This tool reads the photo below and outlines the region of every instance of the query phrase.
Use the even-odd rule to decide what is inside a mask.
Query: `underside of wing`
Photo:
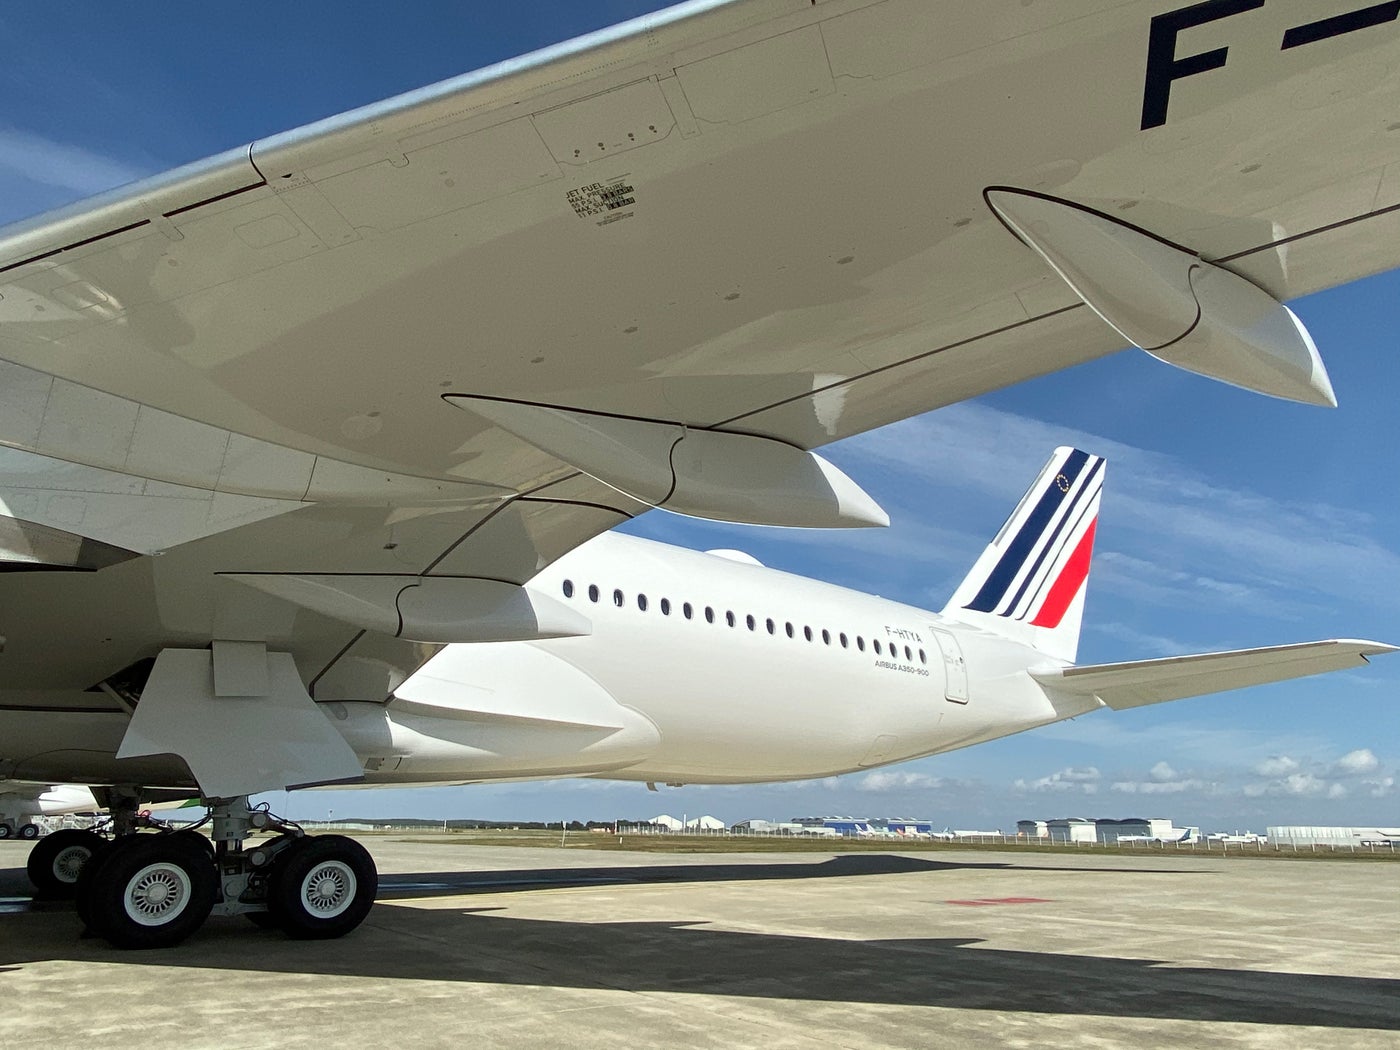
[[[687,4],[613,30],[268,139],[0,233],[0,357],[42,372],[52,389],[5,390],[0,442],[86,464],[106,448],[164,481],[141,426],[111,397],[304,455],[402,475],[525,490],[559,470],[560,448],[444,401],[442,394],[490,398],[769,438],[803,450],[1157,337],[1176,339],[1212,312],[1210,284],[1184,264],[1160,286],[1105,287],[1087,226],[1038,241],[1030,218],[987,198],[992,187],[1052,198],[1132,230],[1281,300],[1360,276],[1400,261],[1400,183],[1382,127],[1397,89],[1399,34],[1380,26],[1278,51],[1298,12],[1272,3],[1207,23],[1232,41],[1225,68],[1202,75],[1145,70],[1158,4],[1097,0],[1030,11],[1017,0],[958,6],[842,0],[818,5],[744,0]],[[1198,351],[1159,355],[1215,374]],[[300,466],[287,464],[276,491],[292,486]],[[1266,328],[1233,314],[1225,328]],[[1145,119],[1146,93],[1163,115]]]
[[[1110,708],[1120,710],[1366,665],[1368,657],[1398,650],[1395,646],[1362,640],[1329,640],[1263,648],[1173,657],[1143,661],[1071,667],[1060,671],[1035,673],[1031,676],[1049,691],[1097,699]]]

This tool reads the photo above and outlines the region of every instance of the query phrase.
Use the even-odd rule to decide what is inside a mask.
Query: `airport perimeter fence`
[[[653,835],[737,838],[770,838],[879,842],[895,846],[901,843],[940,843],[948,845],[997,845],[1009,847],[1050,847],[1087,850],[1111,848],[1165,852],[1220,853],[1351,853],[1400,854],[1400,843],[1393,840],[1364,841],[1353,843],[1327,843],[1289,840],[1269,841],[1263,838],[1247,840],[1202,839],[1194,841],[1132,840],[1091,841],[997,833],[974,834],[942,833],[865,833],[840,830],[803,832],[774,829],[672,829],[664,826],[624,825],[617,830],[626,835]]]

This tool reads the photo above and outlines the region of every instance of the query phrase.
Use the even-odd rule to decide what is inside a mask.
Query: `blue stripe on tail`
[[[1080,500],[1088,497],[1092,503],[1094,480],[1105,463],[1101,458],[1094,464],[1084,482],[1074,494],[1073,499],[1040,552],[1009,607],[1008,614],[1020,605],[1023,598],[1046,559],[1059,551],[1057,540],[1068,525],[1071,529],[1078,524],[1079,520],[1075,515],[1075,509]]]
[[[1005,596],[1019,570],[1042,537],[1045,528],[1068,494],[1052,482],[1042,494],[1036,506],[973,600],[963,607],[973,611],[992,612]],[[1079,450],[1073,450],[1060,471],[1069,482],[1070,492],[1089,458],[1088,454]]]

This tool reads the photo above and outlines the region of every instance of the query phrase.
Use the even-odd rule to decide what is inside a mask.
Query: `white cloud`
[[[1388,776],[1381,778],[1365,781],[1364,784],[1370,789],[1369,794],[1371,798],[1381,798],[1386,797],[1393,793],[1396,783],[1395,777]]]
[[[1097,781],[1101,778],[1100,771],[1094,767],[1069,767],[1054,773],[1029,782],[1023,779],[1016,780],[1014,785],[1017,790],[1040,792],[1055,792],[1078,791],[1085,794],[1096,794],[1098,789]]]
[[[1148,778],[1144,780],[1121,780],[1113,782],[1110,786],[1111,791],[1126,794],[1157,795],[1179,794],[1187,791],[1202,790],[1208,786],[1205,782],[1194,777],[1185,777],[1165,761],[1159,761],[1148,771]]]
[[[1204,782],[1196,779],[1186,779],[1168,782],[1150,781],[1142,782],[1120,781],[1112,783],[1109,787],[1112,791],[1129,794],[1157,795],[1166,794],[1173,794],[1202,789],[1206,786]]]
[[[1322,503],[1303,485],[1295,501],[1216,485],[1172,457],[970,401],[849,439],[833,449],[844,468],[860,479],[874,468],[897,471],[905,491],[946,493],[961,488],[1012,502],[1054,445],[1072,443],[1106,456],[1110,462],[1105,508],[1112,507],[1113,532],[1104,531],[1092,584],[1144,602],[1197,608],[1203,600],[1277,618],[1298,618],[1325,597],[1382,596],[1400,590],[1400,554],[1375,539],[1376,522],[1371,516]],[[1150,561],[1114,550],[1118,544],[1161,554]],[[1133,542],[1144,535],[1153,539],[1150,547]]]
[[[1277,755],[1269,758],[1253,766],[1253,772],[1262,777],[1279,777],[1299,769],[1299,763],[1294,759],[1285,755]]]
[[[923,773],[893,770],[887,770],[868,774],[856,782],[856,789],[863,792],[880,793],[907,790],[935,790],[944,786],[946,781],[942,778]]]
[[[1294,797],[1323,797],[1336,798],[1341,796],[1334,793],[1335,789],[1341,787],[1311,773],[1305,772],[1296,772],[1280,779],[1246,784],[1243,789],[1245,796],[1253,798],[1271,796]],[[1341,791],[1345,795],[1345,787]]]
[[[1096,622],[1092,621],[1083,625],[1086,631],[1112,638],[1128,643],[1133,653],[1148,656],[1177,656],[1201,651],[1205,648],[1164,635],[1141,631],[1116,620]]]
[[[1370,749],[1362,748],[1347,753],[1337,760],[1334,767],[1334,772],[1339,775],[1358,775],[1375,771],[1379,765],[1378,759]]]
[[[0,177],[10,178],[17,177],[46,186],[84,195],[115,187],[147,175],[149,171],[82,147],[56,141],[32,132],[11,128],[0,127]]]

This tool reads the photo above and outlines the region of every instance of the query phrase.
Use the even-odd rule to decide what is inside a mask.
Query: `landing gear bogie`
[[[306,837],[298,826],[273,816],[265,808],[249,809],[247,797],[205,800],[211,811],[211,836],[192,830],[174,831],[136,811],[138,793],[127,792],[112,809],[113,841],[88,831],[81,842],[88,850],[84,865],[76,853],[67,858],[71,890],[79,916],[88,930],[120,948],[171,948],[195,931],[209,915],[245,915],[258,926],[280,929],[298,940],[341,937],[359,925],[372,907],[378,883],[374,862],[362,845],[344,836]],[[244,845],[253,832],[278,832],[272,839]],[[41,858],[36,886],[57,860]],[[70,833],[54,847],[76,847],[80,842]]]

